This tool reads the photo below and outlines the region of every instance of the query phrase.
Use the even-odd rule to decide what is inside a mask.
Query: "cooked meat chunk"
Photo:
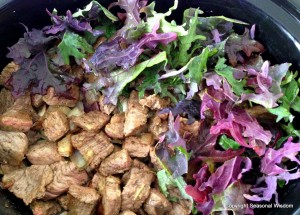
[[[174,202],[173,204],[172,202],[172,208],[170,212],[169,211],[168,215],[188,215],[190,214],[190,210],[186,208],[179,203]]]
[[[147,122],[147,120],[148,108],[144,107],[140,104],[139,105],[138,94],[136,91],[132,91],[130,95],[130,97],[128,101],[128,107],[125,113],[124,133],[125,136],[128,136],[135,135],[140,132],[140,131],[144,126]]]
[[[2,115],[0,119],[1,127],[6,130],[20,131],[25,132],[29,131],[32,126],[33,126],[33,122],[32,119],[28,113],[13,110],[9,110]]]
[[[180,136],[186,139],[190,139],[191,137],[196,138],[199,136],[200,123],[202,122],[198,121],[194,121],[192,124],[188,124],[188,119],[180,117],[180,128],[179,130]]]
[[[0,163],[19,166],[22,161],[23,160],[28,148],[28,140],[25,134],[20,132],[11,132],[1,131],[0,129]]]
[[[68,116],[68,115],[71,110],[69,107],[65,106],[53,105],[54,106],[49,106],[46,113],[54,112],[56,111],[60,111],[66,115]]]
[[[65,135],[68,132],[69,128],[69,123],[66,114],[58,110],[56,110],[48,113],[47,112],[46,118],[43,123],[44,132],[47,138],[51,141],[55,141],[59,139]]]
[[[122,212],[121,211],[120,215],[135,215],[137,214],[131,211],[127,210]]]
[[[142,170],[136,167],[135,167],[130,170],[130,172],[129,177],[125,186],[123,189],[122,194],[122,201],[121,208],[124,212],[126,210],[130,210],[136,212],[142,205],[149,195],[150,191],[150,186],[152,182],[154,179],[154,174],[151,172]]]
[[[184,199],[183,198],[181,194],[179,189],[176,187],[169,187],[168,191],[169,191],[170,198],[173,198],[178,199],[177,203],[180,204],[181,208],[182,208],[188,213],[186,214],[190,214],[192,212],[193,204],[190,200]],[[176,206],[179,211],[180,207],[178,206]]]
[[[70,74],[75,77],[79,80],[82,81],[84,77],[85,73],[86,74],[84,69],[79,65],[78,66],[76,65],[72,67],[70,71]]]
[[[150,146],[154,144],[154,139],[152,134],[150,133],[144,133],[137,137],[131,136],[126,138],[124,143],[123,144],[123,148],[126,149],[131,157],[145,157],[149,154]]]
[[[112,176],[107,176],[105,182],[105,186],[104,191],[102,195],[102,200],[101,204],[102,212],[101,214],[106,215],[118,215],[121,207],[121,191],[120,184],[121,182],[119,178]]]
[[[43,96],[43,100],[46,104],[51,105],[59,105],[71,107],[77,106],[76,105],[79,99],[80,94],[79,91],[79,87],[72,85],[71,89],[70,90],[70,95],[72,98],[73,99],[69,99],[62,97],[56,96],[55,91],[53,87],[51,87],[47,90],[47,94]]]
[[[12,192],[19,198],[23,199],[23,200],[26,205],[30,204],[34,200],[44,198],[46,190],[46,186],[52,181],[53,177],[53,172],[51,168],[47,165],[32,165],[32,166],[22,169],[17,170],[3,176],[2,181],[4,188],[8,188]]]
[[[102,95],[101,97],[100,95],[99,102],[100,110],[104,113],[109,115],[110,114],[116,109],[116,106],[112,104],[105,104],[104,99],[104,95]]]
[[[61,207],[60,206],[57,202],[53,201],[49,201],[45,202],[46,201],[37,200],[39,201],[35,201],[30,204],[30,207],[33,213],[33,215],[55,215],[59,213],[61,211]]]
[[[103,195],[105,187],[106,179],[106,177],[102,175],[98,172],[93,176],[90,186],[91,187],[95,189],[102,195]]]
[[[1,88],[0,95],[0,114],[2,114],[6,112],[14,103],[14,99],[10,91],[4,88],[2,90]]]
[[[127,170],[129,170],[131,166],[132,160],[129,155],[127,151],[128,150],[123,149],[123,150],[116,152],[112,154],[104,160],[101,164],[99,169],[100,173],[104,175],[105,176],[121,173],[123,173]]]
[[[92,188],[79,186],[77,185],[72,185],[69,190],[68,192],[70,199],[68,207],[69,210],[68,215],[90,215],[94,213],[97,204],[100,198],[100,197],[96,190]]]
[[[55,142],[43,141],[39,141],[39,142],[35,144],[30,146],[26,155],[27,159],[32,163],[30,164],[43,165],[47,165],[55,163],[63,160],[63,157],[59,154],[57,149],[57,145]]]
[[[145,201],[143,209],[148,213],[146,214],[153,215],[161,215],[165,214],[169,211],[170,211],[172,207],[171,203],[167,200],[165,196],[156,189],[151,189],[148,199]]]
[[[50,165],[54,175],[53,180],[46,188],[46,194],[45,198],[48,199],[54,198],[60,195],[68,190],[71,185],[81,185],[87,182],[88,178],[88,176],[85,170],[78,170],[73,162],[62,161],[57,163]]]
[[[68,210],[69,199],[69,195],[67,194],[63,195],[62,195],[58,197],[57,196],[57,200],[59,204],[64,210]]]
[[[153,165],[156,171],[162,170],[163,168],[160,161],[159,162],[159,158],[156,156],[155,149],[156,148],[152,147],[151,146],[149,154],[150,156],[151,162]]]
[[[82,128],[87,131],[91,131],[95,132],[98,131],[107,124],[110,118],[109,115],[106,114],[99,111],[91,111],[80,116],[76,116],[72,117],[72,122],[76,125]]]
[[[125,115],[124,113],[121,113],[113,115],[109,123],[105,126],[105,133],[110,137],[114,139],[123,139],[124,137],[124,129]]]
[[[18,166],[6,164],[0,164],[0,173],[3,174],[8,174],[14,171],[22,168],[26,168],[25,164],[23,162]]]
[[[42,106],[43,103],[44,105],[43,96],[39,94],[36,94],[31,96],[31,100],[32,106],[37,108]]]
[[[29,95],[25,95],[16,99],[13,105],[1,116],[0,121],[1,127],[6,130],[18,131],[27,132],[33,126],[34,122],[34,121],[38,120],[38,116],[34,109],[32,108],[30,96]]]
[[[20,69],[20,66],[13,62],[11,62],[6,65],[6,66],[2,71],[0,75],[0,85],[4,86],[5,84],[10,78],[12,74],[13,73]]]
[[[153,134],[156,140],[158,140],[161,135],[168,131],[168,122],[167,120],[163,120],[160,116],[156,115],[155,116],[151,118],[148,130]]]
[[[164,99],[157,95],[153,94],[153,95],[148,96],[142,99],[140,99],[139,103],[144,106],[148,107],[152,110],[158,110],[163,109],[169,106],[170,104],[170,98]]]
[[[91,168],[97,168],[102,160],[112,153],[114,147],[107,136],[106,136],[104,132],[101,132],[98,134],[84,131],[78,134],[72,135],[71,140],[73,146],[77,149],[78,149]]]
[[[44,137],[39,131],[29,130],[29,131],[25,133],[28,139],[29,146],[30,145],[34,144],[39,140],[44,138]]]
[[[122,183],[125,184],[127,183],[130,177],[131,173],[135,173],[141,171],[151,172],[150,168],[145,164],[137,159],[134,159],[131,166],[131,169],[123,174],[122,179]]]

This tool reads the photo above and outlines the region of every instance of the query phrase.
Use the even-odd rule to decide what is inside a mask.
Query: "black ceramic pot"
[[[293,62],[293,69],[300,71],[300,0],[201,0],[179,0],[179,9],[173,13],[171,18],[180,21],[183,10],[189,7],[199,7],[204,11],[206,16],[213,15],[223,15],[257,25],[257,39],[267,47],[267,51],[264,53],[265,57],[274,63]],[[50,20],[45,10],[46,8],[51,11],[55,8],[63,14],[68,8],[73,11],[77,8],[88,4],[90,0],[0,0],[0,71],[10,61],[4,57],[7,53],[7,47],[11,46],[24,34],[24,29],[19,23],[23,23],[29,27],[40,28],[47,24],[50,24]],[[280,192],[280,202],[283,203],[293,204],[293,208],[287,209],[257,210],[255,214],[283,215],[296,215],[300,214],[300,180],[291,182],[289,186]],[[7,191],[0,190],[0,215],[26,215],[32,214],[30,210],[20,199],[17,199]],[[156,0],[157,8],[158,11],[164,11],[173,4],[173,0]],[[102,4],[107,6],[112,1],[108,0],[99,0]],[[298,124],[294,126],[300,127]],[[296,123],[300,120],[295,120]]]

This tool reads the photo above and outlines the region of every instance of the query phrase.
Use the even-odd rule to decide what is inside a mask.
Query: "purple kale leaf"
[[[33,57],[29,59],[25,59],[21,65],[19,70],[12,74],[12,75],[6,84],[10,85],[12,88],[12,94],[16,97],[24,95],[27,90],[30,90],[31,94],[45,94],[49,87],[53,87],[57,95],[63,96],[70,99],[69,92],[68,94],[69,89],[67,85],[67,82],[71,83],[73,81],[67,76],[53,73],[49,70],[48,65],[48,61],[45,52],[40,52]]]
[[[237,181],[229,186],[224,192],[220,194],[216,194],[213,196],[214,202],[214,206],[212,210],[213,214],[216,212],[223,212],[226,210],[230,213],[224,213],[227,214],[232,214],[228,211],[233,211],[233,214],[237,214],[254,215],[253,209],[249,207],[237,207],[229,208],[228,205],[235,205],[244,206],[247,204],[246,199],[241,197],[244,194],[249,192],[251,185],[242,183],[241,181]]]
[[[160,138],[159,142],[156,147],[155,152],[157,156],[171,174],[175,178],[184,174],[188,172],[188,155],[186,151],[186,144],[185,140],[181,137],[179,133],[180,123],[180,115],[175,119],[170,111],[169,118],[169,130],[165,135]]]
[[[218,135],[214,135],[210,134],[210,123],[208,123],[208,120],[201,120],[200,122],[200,126],[199,131],[200,131],[198,139],[194,140],[187,145],[188,151],[192,151],[192,159],[196,161],[198,160],[207,161],[220,162],[224,162],[242,154],[245,150],[242,148],[238,150],[234,150],[230,149],[223,151],[216,149],[217,142],[218,138]]]
[[[175,117],[178,115],[183,114],[184,116],[187,115],[188,119],[188,124],[192,124],[195,120],[199,120],[200,118],[200,102],[195,100],[183,100],[179,102],[178,102],[175,107],[171,108],[167,108],[161,111],[160,113],[168,113],[171,111],[174,117]]]
[[[275,195],[275,200],[278,204],[278,195],[276,191],[277,185],[277,180],[285,180],[286,184],[291,180],[294,180],[300,178],[300,172],[299,168],[295,173],[291,173],[286,169],[282,163],[283,158],[287,158],[291,160],[300,164],[299,160],[296,156],[300,151],[300,143],[292,143],[292,138],[290,137],[281,149],[275,150],[271,148],[268,149],[265,154],[261,161],[261,171],[265,175],[258,179],[256,183],[255,188],[251,189],[253,195],[244,194],[244,197],[252,201],[270,201],[273,195]]]
[[[47,26],[43,29],[46,34],[57,34],[58,32],[62,32],[68,29],[72,30],[76,32],[81,32],[88,31],[94,34],[95,35],[99,35],[103,33],[104,32],[100,31],[93,30],[89,22],[85,20],[79,20],[73,17],[71,12],[69,9],[66,13],[66,16],[58,16],[56,12],[50,13],[47,9],[47,13],[51,16],[53,24],[52,26]]]
[[[248,29],[246,29],[243,35],[232,34],[228,39],[225,46],[225,52],[227,55],[229,59],[229,61],[232,66],[236,66],[237,62],[240,61],[244,61],[244,60],[240,52],[242,51],[247,55],[245,56],[250,57],[254,52],[256,53],[260,53],[265,50],[264,49],[263,45],[257,41],[250,38],[250,34]]]
[[[287,142],[283,145],[283,147],[277,150],[275,150],[271,148],[268,149],[264,157],[262,158],[261,163],[261,169],[262,173],[269,175],[275,175],[283,173],[288,171],[278,166],[279,165],[280,165],[283,158],[287,158],[291,160],[300,164],[300,162],[296,157],[296,153],[297,155],[300,151],[300,144],[298,143],[294,143],[292,142],[292,138],[290,137]]]
[[[137,77],[146,69],[154,66],[166,61],[166,52],[161,52],[151,58],[140,63],[128,69],[128,72],[121,69],[108,73],[103,72],[99,74],[99,78],[95,83],[91,84],[86,83],[84,86],[87,89],[92,89],[101,90],[104,96],[104,103],[106,104],[110,103],[116,105],[117,105],[118,97],[126,85],[133,81]]]
[[[266,147],[271,141],[272,135],[270,131],[264,130],[262,126],[260,126],[256,119],[252,118],[244,109],[234,108],[230,113],[229,111],[228,117],[224,119],[219,120],[216,124],[211,127],[210,132],[212,134],[216,134],[216,135],[229,133],[233,137],[235,141],[239,143],[240,145],[248,148],[252,148],[257,154],[261,156],[265,153]],[[246,142],[246,138],[248,139],[248,143]]]
[[[136,63],[137,59],[142,52],[143,51],[141,48],[142,44],[138,42],[133,43],[126,48],[124,49],[121,48],[121,43],[125,43],[125,40],[121,37],[117,37],[113,39],[113,40],[102,43],[96,50],[92,57],[91,57],[90,61],[95,67],[96,71],[107,70],[109,71],[114,69],[118,66],[120,66],[124,69],[126,70],[130,67],[134,65]]]
[[[19,39],[19,40],[16,44],[9,48],[9,52],[7,55],[8,58],[12,58],[13,59],[15,63],[20,64],[27,58],[34,56],[36,54],[45,48],[55,37],[53,36],[46,36],[43,31],[35,29],[32,29],[32,31],[28,31],[27,27],[25,27],[26,31],[24,34],[24,37]]]
[[[277,177],[275,176],[264,176],[260,178],[259,178],[257,182],[257,184],[262,184],[260,183],[265,182],[266,186],[256,187],[251,189],[251,190],[254,194],[253,195],[247,194],[242,195],[247,199],[253,201],[270,201],[272,198],[274,194],[276,203],[278,203],[278,195],[276,190],[277,186]]]
[[[163,164],[167,171],[171,174],[173,178],[176,178],[185,174],[188,172],[188,160],[185,153],[178,149],[181,149],[179,148],[175,148],[173,149],[164,142],[163,143],[159,143],[156,147],[155,151],[156,155],[160,160]]]
[[[268,61],[265,61],[261,67],[259,72],[254,69],[248,69],[248,78],[247,85],[254,88],[255,92],[256,93],[244,94],[241,97],[242,101],[248,100],[261,105],[267,108],[273,108],[279,105],[276,103],[279,98],[283,96],[283,94],[280,86],[283,78],[286,74],[289,68],[290,64],[286,63],[270,67]]]
[[[209,166],[205,165],[199,170],[198,174],[193,175],[196,182],[195,186],[190,185],[186,186],[186,190],[187,194],[191,195],[197,204],[196,203],[196,208],[200,211],[205,215],[209,215],[214,205],[213,194],[219,194],[225,191],[227,187],[241,179],[243,173],[249,171],[252,166],[251,160],[249,158],[245,158],[238,156],[223,163],[220,167],[218,167],[214,173],[210,174],[208,171],[208,167]]]
[[[118,2],[111,3],[109,7],[109,9],[115,6],[119,6],[120,8],[125,10],[126,13],[124,14],[126,17],[124,25],[119,31],[118,29],[117,35],[120,36],[125,37],[127,33],[128,30],[136,27],[141,23],[140,12],[141,8],[145,7],[147,3],[147,0],[118,0]]]
[[[114,69],[118,66],[122,67],[122,69],[127,70],[136,63],[139,57],[143,51],[144,47],[149,47],[154,50],[158,43],[165,45],[177,39],[177,35],[174,33],[156,33],[158,26],[155,26],[152,32],[144,35],[141,39],[130,44],[125,48],[121,48],[121,44],[126,44],[127,42],[123,37],[117,37],[110,41],[104,43],[99,46],[96,50],[94,54],[91,58],[90,61],[97,72],[103,70],[110,71]]]

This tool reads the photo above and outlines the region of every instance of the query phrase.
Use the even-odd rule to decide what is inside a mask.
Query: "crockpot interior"
[[[199,7],[205,12],[204,16],[217,15],[223,15],[257,25],[257,39],[265,45],[267,50],[264,54],[265,58],[270,60],[274,63],[290,62],[293,63],[293,69],[300,69],[300,25],[299,23],[300,15],[299,11],[292,9],[287,1],[266,0],[179,0],[179,6],[169,19],[174,19],[180,22],[183,10],[190,7]],[[21,0],[4,0],[0,2],[0,45],[0,71],[10,60],[5,58],[7,51],[7,47],[11,46],[24,34],[24,27],[19,23],[23,23],[30,28],[40,28],[47,24],[50,24],[50,20],[45,10],[46,8],[51,11],[55,8],[63,15],[68,8],[72,11],[89,3],[89,0],[33,0],[29,1]],[[300,214],[300,203],[298,195],[300,188],[300,180],[292,182],[286,189],[280,191],[280,202],[295,205],[292,209],[263,210],[257,211],[260,214],[268,214],[272,215],[277,214]],[[22,200],[16,198],[8,192],[0,189],[0,215],[23,215],[32,214],[28,207],[23,204]],[[156,5],[157,11],[165,11],[173,4],[173,0],[157,0]],[[105,6],[109,5],[109,0],[98,1]],[[236,29],[241,33],[243,30],[240,26]]]

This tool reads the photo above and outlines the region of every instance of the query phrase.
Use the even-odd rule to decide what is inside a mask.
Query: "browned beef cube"
[[[30,205],[30,207],[33,213],[33,215],[54,215],[58,214],[61,210],[61,208],[59,204],[57,202],[53,201],[44,201],[39,200],[32,202]]]
[[[76,116],[72,117],[72,122],[76,125],[82,128],[87,131],[91,131],[95,132],[98,131],[107,124],[110,118],[109,115],[106,114],[99,111],[92,111],[90,112],[89,112],[79,116]]]
[[[44,137],[41,133],[40,131],[29,130],[29,131],[25,133],[28,139],[28,144],[30,145],[34,144],[39,140],[44,138]]]
[[[44,104],[45,104],[43,100],[43,95],[37,94],[31,96],[31,100],[32,106],[38,108],[42,106]]]
[[[163,166],[161,164],[161,162],[160,162],[158,157],[156,156],[155,149],[156,148],[152,147],[151,146],[149,154],[150,156],[151,162],[153,165],[155,169],[156,170],[158,171],[163,169]]]
[[[25,95],[16,99],[13,105],[1,116],[0,123],[2,128],[7,130],[20,131],[27,132],[39,118],[37,114],[33,108],[32,107],[31,103],[31,99],[29,95]]]
[[[109,115],[110,114],[116,109],[116,106],[112,104],[105,104],[104,99],[104,95],[102,95],[101,97],[100,95],[99,102],[100,110],[104,113]]]
[[[165,108],[169,106],[170,104],[170,98],[164,99],[157,95],[153,94],[153,95],[148,96],[142,99],[140,99],[139,103],[144,106],[148,107],[152,110],[160,110]]]
[[[88,178],[88,176],[85,170],[79,170],[77,169],[75,164],[71,162],[63,161],[50,165],[54,175],[53,180],[46,188],[46,194],[45,199],[51,199],[56,197],[67,191],[71,185],[81,185],[87,182]]]
[[[154,139],[152,134],[150,133],[143,133],[138,137],[131,136],[126,138],[124,143],[123,144],[123,148],[126,149],[131,157],[145,157],[149,154],[150,146],[154,144]]]
[[[191,137],[196,138],[199,136],[200,123],[199,121],[195,121],[191,124],[189,124],[187,123],[188,119],[180,117],[180,128],[179,130],[180,136],[186,139],[191,139]]]
[[[67,194],[63,194],[65,195],[62,195],[58,197],[57,196],[57,200],[59,204],[64,210],[68,210],[69,199],[69,195]]]
[[[186,208],[182,205],[179,203],[174,202],[173,204],[172,202],[172,207],[171,211],[169,211],[168,215],[188,215],[190,214],[190,210]]]
[[[95,211],[96,206],[100,198],[100,197],[96,190],[92,188],[79,186],[77,185],[72,185],[69,190],[68,192],[70,200],[69,203],[68,208],[69,210],[68,215],[92,215]]]
[[[34,200],[44,198],[46,190],[46,186],[52,181],[53,177],[53,172],[51,168],[47,165],[32,165],[32,166],[22,169],[17,170],[3,176],[2,181],[4,188],[8,188],[12,192],[19,198],[23,199],[23,200],[26,205],[30,204]]]
[[[177,203],[180,205],[176,205],[176,207],[173,203],[173,210],[172,208],[171,212],[174,210],[182,211],[186,211],[186,213],[181,213],[184,214],[191,214],[193,206],[193,203],[189,200],[183,198],[181,194],[179,189],[176,187],[169,187],[168,191],[169,191],[170,198],[174,198],[179,200],[175,203]],[[174,205],[175,206],[175,210],[174,207]],[[174,212],[173,214],[175,214]]]
[[[143,210],[142,206],[141,209],[140,207],[136,213],[140,215],[149,215]]]
[[[51,141],[55,141],[59,139],[65,135],[69,130],[69,123],[66,114],[65,115],[62,111],[56,110],[54,111],[52,111],[46,114],[46,118],[43,123],[44,132],[47,138]]]
[[[30,130],[30,129],[33,125],[33,122],[31,117],[29,113],[20,111],[13,110],[9,110],[3,114],[0,119],[1,127],[5,129],[6,130],[10,130],[26,132]]]
[[[102,195],[103,195],[105,187],[106,179],[106,177],[102,175],[98,172],[93,176],[91,183],[90,182],[90,187],[94,188],[95,189]]]
[[[122,212],[121,211],[120,215],[135,215],[137,214],[131,211],[127,210]]]
[[[132,91],[130,95],[130,97],[128,101],[128,107],[125,114],[124,133],[125,136],[129,136],[138,134],[144,127],[147,122],[147,120],[148,108],[144,107],[140,104],[139,105],[138,94],[136,91]]]
[[[0,85],[4,86],[11,76],[13,72],[16,72],[20,67],[16,63],[12,62],[11,62],[6,65],[6,66],[2,71],[0,75]]]
[[[58,105],[71,107],[75,107],[79,99],[80,95],[79,91],[79,87],[72,85],[71,89],[70,90],[70,95],[72,98],[70,99],[62,97],[57,96],[53,87],[51,87],[47,90],[47,94],[43,96],[43,100],[46,104],[51,105]]]
[[[123,149],[123,150],[116,152],[112,154],[104,160],[101,164],[99,169],[100,173],[104,175],[105,176],[121,173],[124,173],[125,171],[130,169],[132,161],[127,151],[128,150]]]
[[[122,178],[122,182],[123,184],[127,184],[127,183],[129,179],[131,174],[134,173],[141,171],[151,172],[151,169],[145,164],[137,159],[134,159],[131,166],[131,169],[123,174]]]
[[[153,134],[156,140],[158,140],[161,135],[168,131],[168,121],[166,120],[164,120],[157,115],[155,115],[155,116],[151,118],[150,123],[148,130]]]
[[[125,186],[123,189],[122,194],[122,201],[121,208],[124,212],[126,210],[130,210],[135,212],[141,207],[144,202],[148,197],[150,193],[150,186],[152,182],[154,179],[154,174],[150,171],[145,171],[135,167],[130,170],[130,172],[129,177]]]
[[[0,163],[12,165],[20,165],[20,164],[24,158],[25,153],[26,154],[28,147],[28,140],[25,134],[20,132],[11,132],[1,131],[0,129]]]
[[[165,214],[169,211],[171,210],[172,206],[171,204],[161,192],[160,194],[160,191],[156,189],[151,189],[150,194],[146,201],[145,202],[143,207],[147,214],[152,215],[161,215]]]
[[[11,93],[12,92],[4,88],[2,90],[1,88],[0,95],[0,114],[2,114],[6,112],[14,103],[15,100],[14,99]]]
[[[106,215],[118,215],[121,207],[121,191],[120,184],[121,182],[119,178],[112,176],[107,176],[105,180],[105,187],[102,196],[102,200],[101,204],[102,212],[101,214]]]
[[[123,139],[124,137],[124,129],[125,115],[124,113],[121,113],[113,115],[110,121],[105,127],[105,133],[109,136],[114,139]]]
[[[63,160],[63,158],[58,152],[57,148],[57,144],[54,142],[45,141],[41,141],[37,143],[30,146],[26,155],[27,159],[32,163],[30,164],[43,165],[47,165],[55,163]]]
[[[84,131],[78,134],[72,135],[71,140],[73,146],[77,149],[78,149],[91,168],[97,168],[103,159],[105,158],[112,153],[114,147],[107,136],[106,136],[104,132],[101,132],[98,134]]]
[[[25,164],[23,162],[18,166],[6,164],[0,164],[0,173],[4,174],[8,174],[14,171],[22,168],[26,168]]]

